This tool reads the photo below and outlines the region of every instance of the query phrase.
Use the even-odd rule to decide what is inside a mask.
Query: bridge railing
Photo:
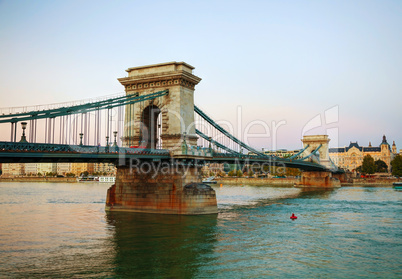
[[[131,154],[148,154],[169,155],[169,151],[162,149],[151,149],[133,148],[129,148],[113,146],[96,146],[74,145],[52,144],[31,143],[15,142],[0,142],[0,152],[51,152],[74,153],[108,153]]]

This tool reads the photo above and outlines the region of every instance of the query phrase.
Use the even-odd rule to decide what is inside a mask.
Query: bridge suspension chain
[[[315,150],[308,155],[300,159],[302,161],[303,161],[313,156],[316,157],[316,154],[318,151],[322,146],[322,144],[320,144]]]
[[[304,153],[305,149],[306,151],[307,149],[310,145],[308,144],[306,147],[301,150],[296,154],[288,158],[289,159],[291,160],[296,158],[303,153]]]
[[[141,96],[137,93],[128,95],[90,103],[74,105],[67,107],[60,107],[42,110],[5,114],[0,115],[0,123],[10,123],[11,127],[11,142],[15,142],[20,141],[16,134],[23,136],[27,131],[26,141],[32,143],[41,142],[47,144],[68,144],[79,145],[77,144],[100,146],[106,137],[106,145],[113,143],[113,135],[117,145],[121,146],[124,139],[123,130],[127,129],[125,136],[129,135],[130,145],[132,144],[132,127],[126,128],[124,120],[125,116],[131,120],[134,113],[134,104],[138,103],[142,104],[148,100],[150,100],[167,95],[170,91],[164,90]],[[18,122],[21,122],[23,128],[17,130]],[[127,125],[132,125],[129,120]]]
[[[230,153],[237,155],[241,155],[241,153],[235,151],[216,141],[211,138],[213,137],[209,137],[197,129],[195,130],[196,134],[200,136],[209,142],[217,146],[217,147],[222,149]]]
[[[194,104],[194,111],[202,118],[210,124],[217,130],[224,135],[229,139],[235,143],[253,153],[258,156],[268,158],[272,158],[272,156],[265,155],[265,154],[251,147],[238,139],[225,130],[224,128],[219,125],[196,106]]]
[[[56,117],[66,115],[76,114],[110,108],[141,102],[163,96],[168,94],[168,90],[165,90],[149,94],[147,95],[139,96],[135,94],[125,96],[93,103],[86,104],[69,107],[65,107],[54,109],[39,111],[34,111],[12,114],[8,114],[0,115],[0,123],[13,123],[23,121],[27,121],[33,119],[49,118]]]

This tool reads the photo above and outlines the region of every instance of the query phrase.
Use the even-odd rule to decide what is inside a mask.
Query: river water
[[[94,183],[0,183],[0,278],[266,278],[357,278],[402,278],[402,192],[389,187],[344,187],[332,190],[312,190],[289,188],[238,186],[215,187],[218,200],[219,214],[211,216],[178,216],[126,213],[106,214],[104,210],[106,191],[110,185]],[[288,217],[293,213],[299,217],[294,222]]]

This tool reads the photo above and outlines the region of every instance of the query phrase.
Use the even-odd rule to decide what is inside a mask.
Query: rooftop
[[[156,73],[174,71],[184,71],[192,74],[192,70],[196,68],[184,62],[178,62],[175,61],[171,62],[157,64],[147,65],[129,68],[125,71],[129,73],[129,76],[133,76],[140,75]]]

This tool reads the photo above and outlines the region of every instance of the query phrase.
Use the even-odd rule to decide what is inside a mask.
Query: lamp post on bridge
[[[83,133],[81,133],[79,134],[80,138],[80,146],[84,145],[83,144],[82,140],[83,138]]]
[[[116,131],[113,132],[114,136],[114,142],[113,146],[115,150],[115,152],[118,152],[119,148],[117,144],[117,136],[118,132]]]
[[[22,134],[20,142],[23,143],[27,143],[26,137],[25,135],[25,131],[27,124],[27,122],[21,122],[21,125],[23,130],[23,134]]]
[[[113,147],[117,147],[118,146],[117,143],[117,133],[119,132],[115,131],[113,132],[114,136],[114,142]]]
[[[109,152],[109,136],[106,136],[106,148],[107,146],[106,152]]]

